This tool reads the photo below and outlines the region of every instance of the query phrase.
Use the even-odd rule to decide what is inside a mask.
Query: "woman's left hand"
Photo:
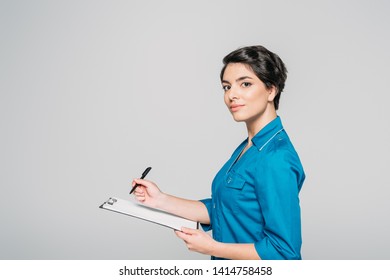
[[[183,227],[181,231],[177,231],[175,230],[176,235],[185,242],[188,249],[192,251],[204,254],[211,255],[216,246],[217,246],[218,242],[214,240],[211,236],[204,232],[200,230],[197,230]]]

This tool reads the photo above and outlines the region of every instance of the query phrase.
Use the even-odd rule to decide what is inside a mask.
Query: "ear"
[[[277,87],[273,85],[271,87],[267,89],[269,95],[268,96],[268,100],[269,102],[273,102],[273,101],[277,94]]]

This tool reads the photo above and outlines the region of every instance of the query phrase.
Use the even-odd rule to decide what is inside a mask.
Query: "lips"
[[[235,112],[242,108],[244,105],[240,104],[233,104],[230,106],[230,110],[233,112]]]

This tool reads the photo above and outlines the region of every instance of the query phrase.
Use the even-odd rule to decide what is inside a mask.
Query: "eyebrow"
[[[254,79],[248,76],[241,76],[243,77],[238,77],[240,78],[236,79],[236,83],[237,82],[247,79]],[[222,80],[221,83],[226,83],[230,84],[230,82],[226,80]]]

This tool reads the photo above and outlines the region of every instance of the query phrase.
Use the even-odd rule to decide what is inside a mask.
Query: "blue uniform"
[[[248,140],[246,140],[236,149],[231,157],[216,175],[212,184],[212,198],[201,200],[207,208],[210,218],[210,225],[202,225],[204,230],[212,230],[214,240],[226,243],[254,243],[257,252],[261,259],[301,259],[300,251],[302,242],[301,235],[301,224],[299,198],[299,193],[305,178],[304,171],[299,158],[287,134],[283,128],[280,118],[278,116],[253,137],[251,147],[238,159]]]

